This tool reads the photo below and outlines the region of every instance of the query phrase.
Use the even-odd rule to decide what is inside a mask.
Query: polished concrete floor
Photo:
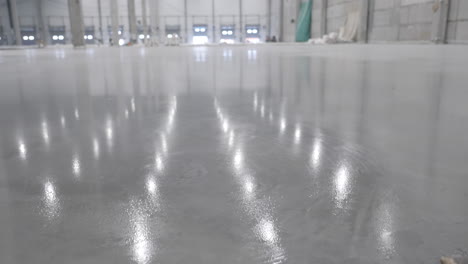
[[[468,253],[468,46],[347,45],[327,46],[276,45],[272,46],[243,46],[143,48],[89,48],[85,50],[60,49],[0,51],[0,264],[180,263],[360,263],[436,263],[441,255]]]

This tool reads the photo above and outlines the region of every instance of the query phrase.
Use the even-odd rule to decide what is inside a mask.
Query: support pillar
[[[280,13],[279,20],[279,33],[278,40],[279,42],[283,42],[284,40],[284,23],[285,25],[284,16],[284,10],[285,6],[284,4],[284,0],[280,0],[280,3],[279,8],[280,6],[279,15]]]
[[[368,0],[360,0],[360,7],[359,5],[360,11],[360,21],[358,30],[357,35],[357,42],[363,43],[367,43],[368,39],[368,33],[369,17],[369,13],[370,7],[369,9],[370,1]]]
[[[320,37],[323,37],[326,33],[327,35],[327,0],[319,0],[320,2]]]
[[[187,0],[184,0],[184,15],[185,31],[185,42],[187,43],[189,42],[188,29],[188,13]]]
[[[98,20],[99,28],[98,30],[100,35],[100,39],[99,41],[102,45],[104,42],[103,28],[102,17],[102,9],[101,0],[98,0]]]
[[[432,32],[431,31],[432,38],[431,38],[434,43],[441,44],[446,43],[446,34],[447,30],[448,16],[450,1],[448,0],[436,0],[433,6]]]
[[[272,32],[272,0],[267,0],[267,9],[268,7],[267,13],[268,11],[267,19],[268,33],[268,37],[271,38]]]
[[[215,19],[215,0],[212,0],[212,43],[216,43],[216,28],[215,24],[216,26]]]
[[[43,0],[36,0],[36,4],[38,17],[38,23],[39,39],[38,43],[40,43],[40,45],[45,46],[49,43],[48,42],[45,25],[44,21],[43,10]]]
[[[159,12],[159,0],[151,0],[150,2],[149,0],[150,10],[150,14],[152,31],[157,43],[161,38],[161,34]]]
[[[132,43],[136,43],[137,39],[137,34],[136,15],[135,0],[128,0],[128,12],[129,26],[130,40]]]
[[[243,26],[243,1],[241,0],[239,0],[239,29],[240,27],[239,34],[240,41],[242,44],[243,40],[244,31]]]
[[[82,6],[81,4],[82,0],[68,0],[68,4],[70,23],[72,38],[72,43],[74,47],[80,47],[85,46],[84,33],[84,23],[83,19]]]
[[[115,46],[119,46],[119,43],[120,37],[118,33],[119,29],[119,15],[118,4],[116,0],[109,0],[110,2],[111,15],[112,33],[112,40],[111,45]]]
[[[143,41],[144,44],[147,44],[148,29],[147,20],[147,14],[146,9],[147,5],[146,4],[146,0],[142,0],[141,5],[142,3],[142,18],[143,32],[144,36]]]
[[[22,45],[22,41],[20,29],[19,19],[17,9],[17,5],[16,0],[7,0],[8,10],[9,10],[10,26],[12,27],[13,31],[13,38],[15,41],[15,45]]]

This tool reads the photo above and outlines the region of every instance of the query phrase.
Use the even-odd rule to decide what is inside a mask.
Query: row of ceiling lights
[[[53,35],[52,38],[54,40],[63,40],[65,39],[64,35]],[[35,40],[35,37],[33,36],[23,36],[23,40],[25,41],[30,40],[30,41]],[[92,35],[86,35],[85,34],[84,39],[89,40],[93,40],[94,38],[94,36]],[[144,38],[144,35],[140,35],[139,38],[142,39]],[[150,38],[149,34],[148,36],[147,34],[147,38]]]
[[[66,38],[62,35],[53,35],[52,38],[54,40],[63,40]],[[222,35],[233,35],[233,31],[231,30],[223,30],[222,33]],[[247,32],[249,34],[254,34],[258,33],[258,30],[256,29],[248,29]],[[33,40],[36,38],[33,36],[23,36],[23,40],[27,41],[28,40]],[[93,35],[86,35],[85,34],[84,39],[89,40],[93,40]],[[204,32],[207,30],[204,28],[198,28],[194,30],[197,32]],[[175,35],[171,34],[168,34],[167,37],[170,38],[175,37],[173,36],[178,37],[175,33]],[[139,38],[140,39],[144,39],[144,35],[140,33]],[[150,39],[150,35],[147,35],[146,38]],[[120,34],[121,34],[120,30],[119,33]],[[198,31],[196,30],[199,29]]]
[[[220,33],[223,35],[233,35],[233,31],[231,30],[224,30]]]
[[[64,36],[62,35],[53,35],[52,38],[54,40],[64,40]]]
[[[52,38],[54,40],[63,40],[66,38],[62,35],[53,35]],[[35,37],[31,35],[32,36],[25,36],[27,35],[23,36],[23,40],[25,41],[30,40],[30,41],[35,40]],[[84,39],[87,39],[92,40],[93,38],[93,36],[91,35],[86,35],[85,34]]]
[[[53,35],[52,38],[54,40],[63,40],[66,38],[62,35]],[[224,30],[220,33],[223,35],[233,35],[233,31],[231,30]],[[247,33],[250,34],[257,34],[259,30],[255,29],[247,29]],[[23,40],[27,41],[28,40],[33,40],[36,38],[33,36],[23,36]],[[206,28],[201,27],[203,28],[195,28],[195,32],[206,32]],[[85,34],[84,39],[91,40],[94,38],[93,35],[86,35]],[[140,39],[144,39],[144,35],[140,33],[139,38]],[[173,37],[172,33],[167,35],[168,39]],[[120,31],[118,31],[118,34],[120,35],[123,33]],[[146,38],[151,38],[148,34]]]
[[[258,30],[256,29],[247,29],[247,34],[257,34],[258,32]]]
[[[31,40],[31,41],[35,39],[35,37],[33,36],[23,36],[23,39],[24,41]]]

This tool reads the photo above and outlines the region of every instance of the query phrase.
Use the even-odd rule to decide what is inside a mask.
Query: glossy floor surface
[[[439,256],[467,252],[468,246],[468,47],[462,46],[345,45],[316,47],[296,45],[247,46],[140,48],[89,48],[85,50],[60,49],[0,51],[0,264],[192,263],[437,263]]]

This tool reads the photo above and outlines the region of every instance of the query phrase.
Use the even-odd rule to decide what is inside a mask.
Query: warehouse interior
[[[425,263],[462,264],[468,262],[468,139],[468,107],[465,101],[468,94],[468,1],[459,0],[0,0],[0,264],[55,264],[250,263]]]

